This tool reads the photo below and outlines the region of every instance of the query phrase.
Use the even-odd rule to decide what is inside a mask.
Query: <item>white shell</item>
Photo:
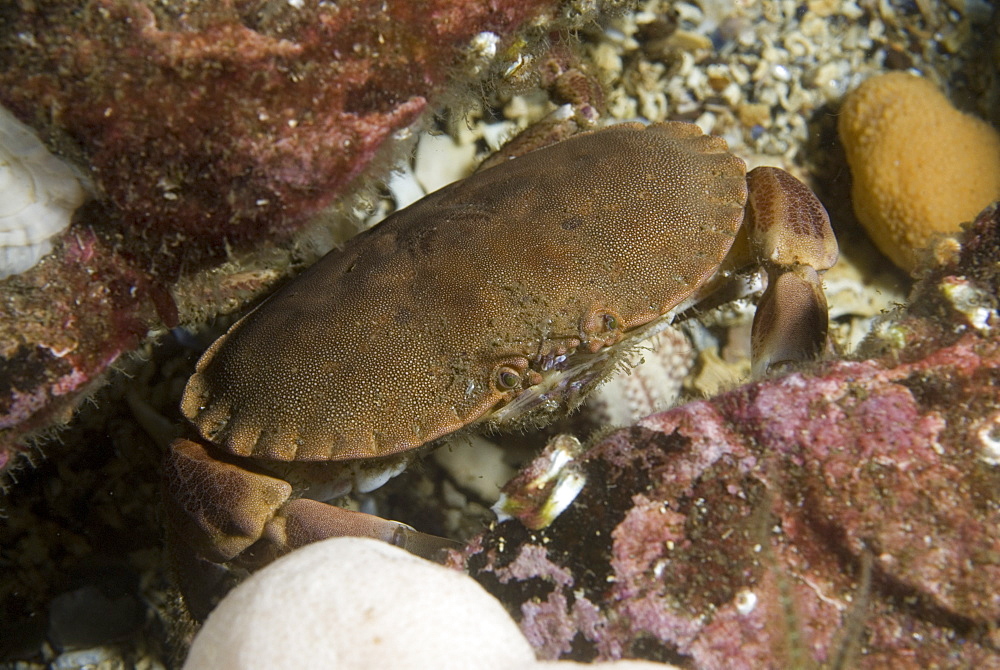
[[[0,279],[23,272],[33,266],[51,250],[51,239],[69,226],[73,212],[86,200],[86,193],[72,168],[50,153],[31,128],[22,123],[7,110],[0,106]]]

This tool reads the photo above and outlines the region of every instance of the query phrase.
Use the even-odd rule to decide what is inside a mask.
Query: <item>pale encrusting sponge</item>
[[[28,270],[51,250],[51,240],[69,226],[73,212],[86,200],[86,193],[72,168],[50,153],[31,128],[22,123],[7,110],[0,106],[0,279]]]
[[[846,97],[839,121],[839,133],[844,145],[853,180],[852,195],[855,214],[881,251],[903,270],[914,271],[923,252],[934,243],[936,237],[958,232],[962,223],[970,221],[987,205],[1000,197],[1000,134],[984,121],[958,111],[931,81],[907,73],[889,73],[870,78]]]
[[[371,668],[422,670],[558,670],[579,667],[576,663],[536,661],[534,651],[500,602],[467,575],[416,557],[399,548],[366,538],[333,538],[301,548],[267,566],[225,597],[195,638],[183,670],[300,670],[307,667],[328,670],[367,670]],[[586,665],[609,670],[669,670],[675,666],[635,660]]]

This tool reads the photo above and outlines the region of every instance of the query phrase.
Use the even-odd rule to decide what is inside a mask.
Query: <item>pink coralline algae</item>
[[[572,506],[543,531],[528,531],[515,520],[499,524],[472,543],[463,558],[466,568],[509,607],[542,657],[588,660],[643,656],[699,668],[830,667],[1000,667],[1000,649],[995,634],[1000,618],[1000,472],[995,458],[1000,435],[1000,339],[996,306],[975,318],[942,287],[961,280],[987,303],[1000,284],[1000,227],[996,210],[988,210],[972,228],[957,262],[931,272],[914,291],[912,307],[886,322],[868,345],[870,360],[826,362],[812,369],[752,384],[649,417],[600,441],[580,458],[589,482]]]
[[[503,36],[557,3],[550,0],[487,3],[449,0],[415,3],[352,2],[260,3],[231,0],[208,0],[198,3],[91,0],[81,4],[40,2],[9,11],[2,24],[7,37],[0,47],[0,101],[28,122],[64,134],[81,148],[100,191],[123,211],[124,224],[140,237],[180,236],[203,247],[222,241],[247,242],[293,230],[337,195],[372,159],[391,134],[412,124],[455,71],[475,35],[486,30]]]
[[[176,319],[169,294],[151,283],[146,274],[138,270],[128,257],[109,248],[90,230],[80,230],[64,237],[55,247],[65,260],[44,273],[32,271],[8,280],[0,295],[0,328],[4,337],[0,337],[0,471],[7,467],[22,448],[20,441],[27,434],[44,430],[56,421],[67,422],[80,399],[81,391],[89,387],[121,353],[133,350],[147,333],[147,323],[159,319]]]

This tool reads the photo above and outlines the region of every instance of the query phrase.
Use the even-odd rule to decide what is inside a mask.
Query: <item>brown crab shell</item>
[[[729,153],[724,139],[703,135],[694,124],[620,125],[580,135],[492,167],[425,197],[331,253],[238,322],[204,354],[185,391],[181,409],[206,438],[232,454],[278,460],[344,460],[382,457],[412,449],[480,420],[530,386],[549,368],[618,342],[624,334],[657,318],[687,298],[715,272],[732,244],[743,218],[747,194],[744,162]]]

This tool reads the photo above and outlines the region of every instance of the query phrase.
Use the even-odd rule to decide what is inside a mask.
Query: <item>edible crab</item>
[[[575,405],[676,314],[751,267],[763,266],[769,278],[753,322],[752,350],[755,370],[817,356],[826,344],[827,312],[819,274],[836,262],[837,247],[826,212],[808,188],[781,169],[760,167],[747,174],[744,162],[728,152],[726,142],[685,123],[623,124],[582,134],[491,167],[425,197],[331,253],[232,326],[202,357],[183,394],[182,409],[201,437],[172,443],[166,469],[169,515],[175,537],[201,560],[253,567],[302,544],[338,534],[381,538],[427,556],[437,552],[443,541],[400,523],[322,503],[352,490],[369,491],[403,470],[418,453],[460,429],[539,424]]]

